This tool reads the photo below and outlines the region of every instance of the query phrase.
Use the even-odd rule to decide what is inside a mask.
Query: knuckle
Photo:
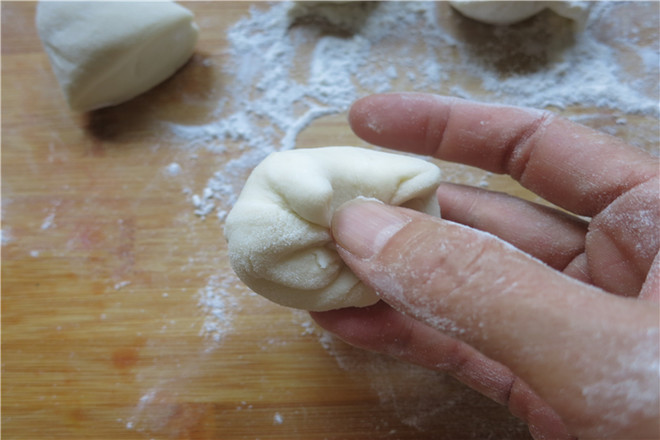
[[[538,149],[544,136],[547,127],[554,122],[556,117],[551,112],[543,111],[531,122],[509,139],[504,149],[505,153],[503,159],[502,168],[516,180],[521,181],[524,177],[530,163],[534,151]]]

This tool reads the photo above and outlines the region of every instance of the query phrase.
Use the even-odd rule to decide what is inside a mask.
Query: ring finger
[[[513,374],[508,368],[488,358],[467,344],[457,340],[396,311],[384,302],[380,302],[371,307],[342,309],[325,312],[311,312],[312,316],[319,325],[354,346],[384,354],[430,369],[447,373],[468,386],[500,404],[507,406],[513,415],[519,417],[529,425],[530,431],[535,438],[570,439],[565,427],[557,415],[528,385]]]

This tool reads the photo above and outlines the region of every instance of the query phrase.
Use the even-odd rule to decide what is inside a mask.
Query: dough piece
[[[172,2],[161,1],[157,2],[59,2],[43,1],[38,3],[36,17],[37,29],[59,83],[71,108],[78,111],[87,111],[124,102],[150,89],[170,76],[189,59],[193,52],[199,32],[190,11]]]
[[[375,293],[359,281],[336,252],[329,228],[334,211],[345,202],[361,197],[376,199],[388,204],[404,206],[438,216],[439,212],[435,192],[440,180],[440,171],[435,165],[418,158],[353,147],[326,147],[322,148],[292,150],[272,154],[254,169],[226,220],[225,231],[231,265],[243,282],[256,292],[279,304],[296,308],[318,311],[355,306],[359,307],[374,304],[378,299]]]
[[[450,1],[451,6],[467,17],[487,24],[498,25],[510,25],[524,20],[538,13],[547,7],[546,3],[542,1],[501,1],[479,0],[466,0],[462,1]]]
[[[578,30],[582,28],[587,19],[590,6],[590,2],[586,1],[503,1],[481,0],[456,0],[448,3],[466,17],[488,24],[497,25],[510,25],[527,19],[547,8],[551,9],[556,14],[574,21]]]

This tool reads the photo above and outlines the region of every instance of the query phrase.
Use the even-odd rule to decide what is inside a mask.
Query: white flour
[[[232,320],[232,315],[240,309],[235,295],[231,293],[231,287],[236,288],[239,282],[238,278],[232,275],[226,277],[216,276],[210,277],[207,286],[198,293],[199,297],[199,305],[204,313],[205,317],[204,321],[200,330],[200,336],[210,337],[216,343],[221,341],[225,334],[231,330]]]

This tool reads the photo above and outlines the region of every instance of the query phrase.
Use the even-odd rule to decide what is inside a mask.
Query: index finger
[[[524,186],[550,202],[581,215],[594,216],[625,192],[658,174],[658,160],[646,152],[628,145],[616,138],[555,116],[549,112],[517,107],[485,104],[435,95],[411,93],[395,93],[369,96],[356,102],[351,109],[349,119],[352,128],[358,136],[373,144],[475,166],[492,172],[509,174]]]

